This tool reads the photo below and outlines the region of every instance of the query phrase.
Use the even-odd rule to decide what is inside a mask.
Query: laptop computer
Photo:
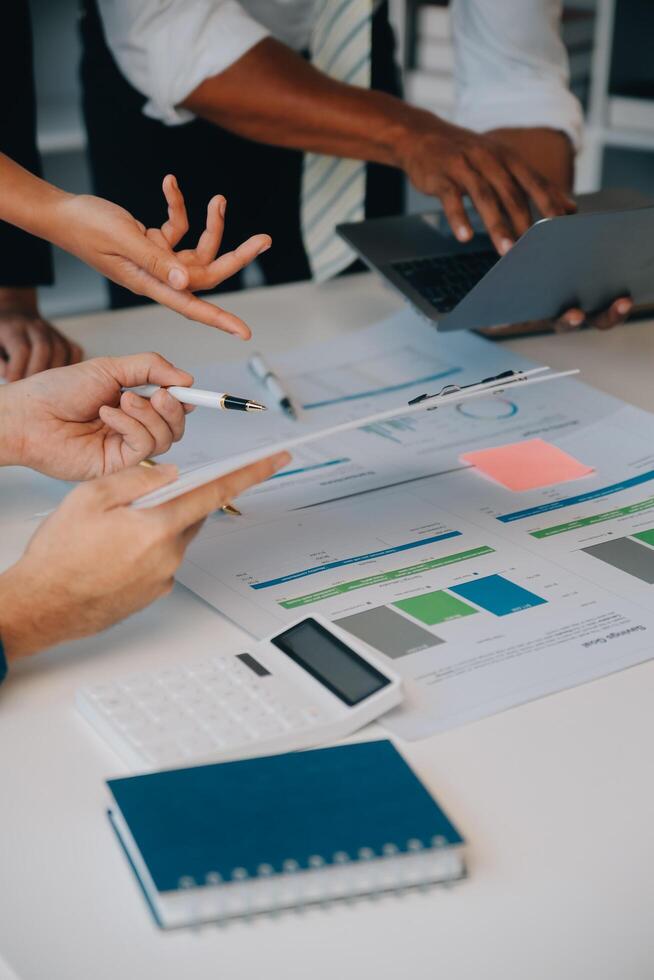
[[[555,317],[576,305],[589,312],[599,311],[621,296],[630,295],[636,304],[654,302],[654,201],[634,191],[610,190],[577,197],[578,213],[536,221],[503,258],[496,253],[488,236],[478,232],[471,241],[462,245],[454,238],[441,211],[369,220],[337,226],[337,231],[369,267],[377,271],[441,330],[474,329]]]

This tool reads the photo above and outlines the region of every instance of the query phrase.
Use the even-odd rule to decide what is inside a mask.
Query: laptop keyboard
[[[441,313],[446,313],[453,309],[499,259],[498,253],[490,250],[446,256],[438,256],[392,263],[392,268],[406,279],[409,284]]]

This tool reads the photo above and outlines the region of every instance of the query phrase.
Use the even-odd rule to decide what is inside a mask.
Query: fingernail
[[[170,285],[177,289],[183,289],[186,285],[186,276],[179,268],[172,268],[169,273],[168,280]]]
[[[270,249],[272,243],[268,241],[268,243],[263,245],[259,250],[257,253],[257,256],[260,255]]]
[[[226,199],[222,198],[219,205],[219,209],[221,217],[225,218],[226,208]]]
[[[459,226],[456,230],[456,236],[459,241],[469,241],[472,236],[470,229],[465,226]]]
[[[508,238],[502,238],[500,244],[499,251],[501,255],[505,255],[513,246],[513,241]]]
[[[632,306],[632,301],[624,299],[619,301],[616,305],[617,312],[621,314],[626,314],[631,310]]]

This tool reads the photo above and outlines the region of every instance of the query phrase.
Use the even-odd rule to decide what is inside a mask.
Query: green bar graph
[[[292,609],[318,602],[358,589],[400,579],[434,569],[493,553],[494,549],[487,546],[481,546],[462,552],[453,554],[392,570],[337,584],[333,586],[291,599],[280,601],[279,605],[285,609]]]
[[[649,545],[654,546],[654,528],[639,532],[634,534],[633,537]]]
[[[478,610],[445,591],[439,590],[395,602],[393,605],[425,624],[431,626],[475,614]]]
[[[532,537],[540,539],[566,532],[583,528],[618,518],[633,515],[654,508],[654,496],[643,501],[609,511],[557,525],[531,532]]]

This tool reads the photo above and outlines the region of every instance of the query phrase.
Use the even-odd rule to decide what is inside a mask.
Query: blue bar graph
[[[273,480],[309,472],[341,464],[349,463],[351,460],[348,458],[341,458],[318,463],[292,469],[286,469],[279,472],[270,477],[269,480]]]
[[[428,537],[369,553],[330,562],[308,568],[270,580],[264,581],[251,585],[252,589],[256,590],[265,589],[329,570],[362,562],[409,550],[450,539],[461,535],[460,531],[450,531],[434,536]]]
[[[540,605],[545,604],[546,600],[534,594],[499,575],[490,575],[447,589],[462,598],[470,601],[489,612],[497,616],[503,616]]]
[[[553,511],[578,504],[600,499],[654,480],[654,469],[614,484],[578,495],[565,498],[545,504],[497,517],[500,522],[507,523],[544,514]]]

